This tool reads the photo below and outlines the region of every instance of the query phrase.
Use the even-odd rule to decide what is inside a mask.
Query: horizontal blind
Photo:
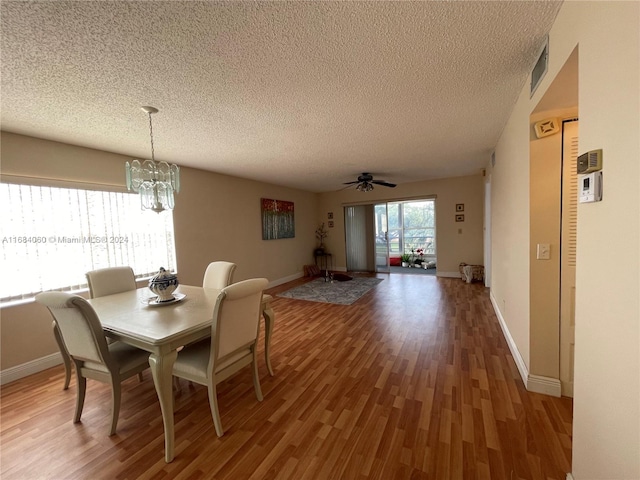
[[[138,278],[148,276],[158,271],[159,267],[175,271],[176,267],[175,245],[172,212],[168,211],[160,214],[141,210],[138,194],[1,183],[0,188],[0,200],[3,207],[1,230],[2,252],[4,280],[0,284],[0,302],[30,298],[41,291],[54,290],[75,290],[87,287],[85,273],[91,270],[116,266],[131,266]]]

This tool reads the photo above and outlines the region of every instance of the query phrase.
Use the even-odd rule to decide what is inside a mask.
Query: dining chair
[[[207,386],[210,407],[216,432],[220,438],[224,433],[219,414],[216,388],[217,384],[233,375],[247,365],[251,365],[255,395],[260,402],[263,398],[259,381],[256,352],[262,296],[268,282],[266,278],[255,278],[233,284],[222,289],[217,298],[214,309],[211,338],[185,347],[179,352],[173,367],[173,375],[203,385]]]
[[[89,271],[85,274],[89,287],[89,293],[91,299],[129,291],[136,290],[137,286],[133,269],[127,265],[120,267],[111,267]],[[143,382],[143,374],[141,371],[138,376],[140,382]],[[110,343],[111,339],[107,338],[107,342]]]
[[[137,289],[134,271],[131,267],[124,266],[122,267],[111,267],[90,271],[86,273],[86,277],[89,287],[90,298],[95,298],[123,292]]]
[[[101,324],[92,306],[82,297],[64,292],[46,292],[36,295],[35,300],[48,308],[54,319],[54,328],[58,330],[64,347],[75,367],[77,383],[77,393],[74,423],[80,422],[86,391],[86,379],[91,378],[111,385],[112,393],[112,418],[109,435],[115,434],[121,401],[121,382],[149,367],[149,353],[121,342],[107,343]]]
[[[203,288],[222,289],[232,283],[234,273],[236,268],[236,264],[224,261],[216,261],[209,264],[205,272],[203,280]]]
[[[203,288],[222,289],[232,283],[234,273],[236,268],[236,264],[224,261],[216,261],[210,263],[205,271],[203,282]],[[174,389],[178,389],[179,385],[178,382],[178,378],[174,378],[173,385],[174,383]],[[181,346],[177,350],[180,351],[185,347]]]
[[[126,291],[135,290],[137,286],[134,273],[132,267],[112,267],[90,271],[86,273],[86,277],[89,287],[90,298],[94,298],[119,293]],[[71,362],[68,354],[65,349],[59,332],[54,322],[53,327],[54,337],[60,351],[65,370],[65,380],[63,389],[67,390],[69,386],[71,377]],[[140,381],[144,380],[141,372],[139,376]]]

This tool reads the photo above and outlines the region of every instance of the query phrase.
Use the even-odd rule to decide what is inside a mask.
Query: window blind
[[[91,270],[116,266],[132,266],[137,278],[149,277],[163,267],[168,270],[176,271],[176,260],[172,211],[158,213],[141,210],[139,195],[127,193],[0,183],[0,201],[3,209],[0,236],[2,242],[3,280],[0,284],[0,303],[30,298],[43,290],[78,290],[87,287],[85,273]]]

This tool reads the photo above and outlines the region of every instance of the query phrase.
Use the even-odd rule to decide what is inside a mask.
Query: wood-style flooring
[[[255,400],[249,367],[218,386],[219,406],[225,436],[216,437],[205,388],[182,380],[175,399],[176,459],[168,465],[164,461],[164,438],[159,405],[149,370],[141,384],[136,377],[124,382],[117,434],[107,437],[111,400],[109,387],[89,379],[82,423],[72,424],[75,400],[75,379],[68,391],[62,391],[63,368],[53,368],[1,387],[0,476],[3,480],[58,479],[347,479],[493,479],[564,479],[571,466],[572,401],[526,392],[483,286],[454,279],[402,274],[377,276],[385,280],[350,307],[275,297],[277,293],[307,280],[303,279],[271,289],[276,320],[272,344],[273,378],[267,373],[260,339],[260,373],[264,402]]]

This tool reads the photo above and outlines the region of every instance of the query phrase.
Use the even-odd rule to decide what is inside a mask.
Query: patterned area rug
[[[345,305],[351,305],[379,283],[383,279],[366,277],[355,277],[351,280],[342,282],[325,282],[324,278],[319,278],[305,284],[279,294],[276,296],[325,303]]]

